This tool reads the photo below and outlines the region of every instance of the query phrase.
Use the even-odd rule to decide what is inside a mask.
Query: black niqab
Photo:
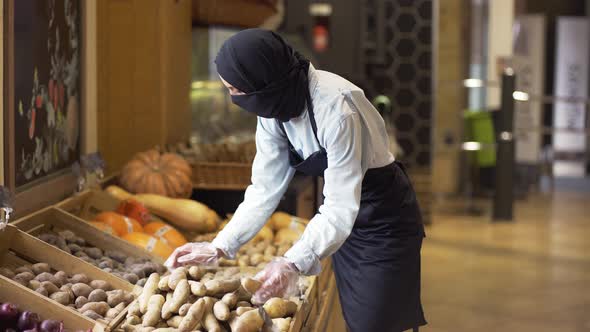
[[[219,75],[226,81],[246,94],[231,96],[233,103],[256,115],[267,118],[274,118],[284,122],[300,115],[303,111],[306,104],[311,107],[308,78],[309,62],[284,41],[279,35],[271,31],[260,29],[248,29],[239,32],[225,41],[216,57],[215,61]]]

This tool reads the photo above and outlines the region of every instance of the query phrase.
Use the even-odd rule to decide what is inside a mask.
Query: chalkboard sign
[[[7,28],[13,47],[5,49],[9,54],[7,58],[13,69],[9,76],[9,81],[4,84],[12,87],[7,98],[12,98],[7,111],[13,113],[7,117],[10,137],[8,141],[13,147],[7,149],[11,154],[12,161],[8,176],[14,177],[7,182],[13,184],[17,188],[33,183],[70,167],[79,158],[80,152],[79,138],[80,134],[81,92],[80,81],[81,67],[80,63],[81,41],[80,16],[80,0],[8,0],[11,11],[8,23],[13,25]]]

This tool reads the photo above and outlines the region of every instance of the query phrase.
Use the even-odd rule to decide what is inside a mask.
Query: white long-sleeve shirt
[[[319,142],[328,154],[328,167],[324,173],[324,202],[319,211],[310,221],[301,237],[284,256],[294,263],[303,274],[318,274],[321,269],[320,260],[334,253],[346,240],[353,227],[359,210],[362,180],[367,169],[386,166],[395,160],[389,150],[389,141],[383,119],[358,87],[341,77],[329,72],[316,70],[310,65],[309,74],[309,83]],[[258,118],[256,137],[257,152],[252,167],[252,183],[246,190],[244,199],[228,224],[211,243],[233,258],[239,247],[255,236],[277,207],[295,172],[289,163],[288,141],[303,159],[320,149],[310,123],[307,108],[300,116],[284,123],[286,137],[275,119]]]

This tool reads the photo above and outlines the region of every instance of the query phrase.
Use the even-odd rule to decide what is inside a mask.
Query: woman
[[[221,257],[234,257],[240,246],[248,241],[260,230],[277,206],[295,172],[324,177],[324,203],[309,223],[301,238],[283,257],[272,262],[257,276],[264,284],[253,299],[262,302],[273,296],[282,296],[293,286],[299,274],[318,274],[321,268],[320,260],[331,255],[344,316],[350,331],[402,331],[426,324],[420,301],[420,252],[424,231],[414,192],[401,164],[395,161],[388,149],[388,139],[383,120],[357,87],[335,74],[317,70],[273,32],[259,29],[250,29],[238,33],[225,42],[215,60],[219,74],[234,103],[258,116],[256,135],[257,153],[252,168],[252,183],[246,191],[244,200],[229,223],[211,243],[190,243],[176,250],[166,262],[172,268],[182,265],[214,262]]]

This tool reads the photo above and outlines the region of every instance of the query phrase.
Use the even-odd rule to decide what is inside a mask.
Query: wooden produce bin
[[[35,292],[0,275],[0,303],[9,302],[17,305],[21,311],[26,310],[38,313],[41,319],[52,319],[64,322],[64,327],[70,331],[83,330],[85,331],[91,329],[95,332],[102,332],[106,329],[101,325],[97,324],[92,320],[84,316],[78,314],[72,309],[60,305],[48,298],[41,296]]]
[[[55,207],[59,209],[79,217],[85,220],[92,220],[96,214],[105,211],[115,211],[117,208],[120,201],[103,191],[99,190],[88,190],[68,198],[65,200],[55,205]]]
[[[346,331],[346,325],[343,316],[334,274],[332,272],[327,288],[323,293],[319,295],[322,304],[319,308],[319,314],[313,325],[310,324],[306,325],[306,331],[320,332],[327,331]]]
[[[162,263],[162,259],[117,237],[104,232],[81,219],[67,212],[55,207],[49,207],[17,220],[12,224],[25,232],[35,235],[41,234],[46,231],[53,231],[70,230],[87,241],[89,245],[105,250],[116,250],[130,257],[143,258],[147,258],[158,263]]]
[[[12,225],[8,225],[0,234],[0,267],[16,268],[24,265],[42,262],[47,263],[52,269],[64,271],[69,275],[83,273],[92,280],[103,280],[108,282],[115,289],[119,289],[130,292],[138,293],[140,288],[101,270],[94,266],[53,246],[42,241],[33,236],[18,229]],[[124,309],[120,314],[107,324],[97,322],[95,323],[102,326],[107,330],[109,330],[123,319],[126,311]],[[37,295],[55,306],[60,306],[64,309],[78,316],[85,319],[81,314],[48,298],[46,298],[41,295]],[[51,311],[48,309],[38,312],[40,315]],[[10,281],[12,283],[19,286],[23,289],[28,289],[14,282]],[[41,303],[45,301],[40,300],[36,302]]]

